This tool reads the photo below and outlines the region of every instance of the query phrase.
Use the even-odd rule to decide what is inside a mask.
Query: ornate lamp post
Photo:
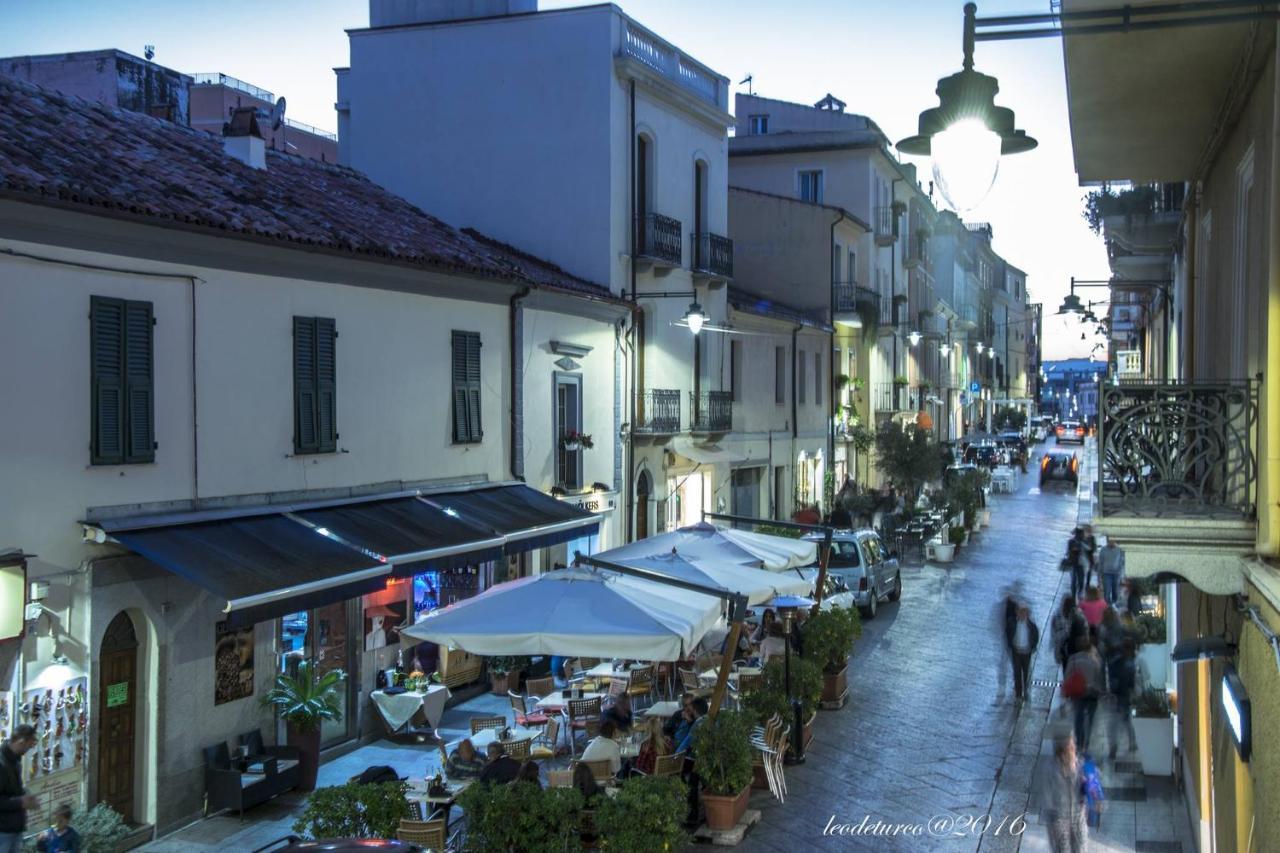
[[[785,689],[793,711],[791,752],[787,761],[790,765],[805,762],[803,728],[804,724],[802,703],[792,693],[790,658],[795,616],[798,609],[812,607],[815,602],[811,599],[798,596],[777,596],[770,603],[779,613],[783,620],[783,631],[786,642],[784,659],[785,681]]]

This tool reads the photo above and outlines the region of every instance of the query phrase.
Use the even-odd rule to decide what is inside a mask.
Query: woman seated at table
[[[776,620],[770,627],[767,635],[760,646],[760,662],[763,667],[772,657],[783,655],[786,649],[786,639],[783,634],[782,627]]]
[[[595,802],[603,792],[602,788],[598,785],[590,768],[582,763],[577,763],[574,767],[572,779],[572,785],[583,796],[584,808],[593,808]]]
[[[618,695],[612,705],[603,711],[600,719],[613,723],[617,731],[624,732],[629,732],[633,724],[633,713],[629,695],[624,691]]]
[[[540,772],[538,763],[533,760],[526,760],[521,766],[518,774],[511,784],[531,783],[541,788]]]
[[[753,644],[759,645],[769,636],[769,632],[776,620],[776,612],[771,608],[766,608],[762,614],[760,623],[752,634],[750,639]]]
[[[671,754],[673,745],[670,740],[663,735],[661,730],[655,729],[650,734],[641,747],[634,764],[634,770],[650,776],[654,771],[657,758]]]
[[[585,748],[581,757],[582,762],[589,761],[608,760],[610,772],[615,775],[620,771],[622,763],[620,746],[614,738],[618,731],[612,721],[606,720],[601,723],[599,735],[591,740]]]
[[[453,780],[478,778],[485,765],[483,758],[477,753],[470,739],[464,739],[448,758],[445,768],[446,775]]]

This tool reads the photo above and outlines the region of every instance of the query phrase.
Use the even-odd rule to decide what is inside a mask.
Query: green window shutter
[[[337,448],[336,413],[336,322],[330,318],[315,318],[316,360],[316,426],[317,444],[319,452],[334,452]]]
[[[154,409],[153,307],[150,302],[130,301],[125,303],[124,324],[124,365],[127,435],[125,446],[125,462],[132,463],[155,462]]]
[[[294,365],[295,453],[310,453],[319,451],[316,381],[316,319],[309,317],[294,317],[293,333]]]
[[[120,464],[125,461],[126,421],[125,396],[125,350],[124,331],[126,307],[125,299],[93,296],[91,300],[91,464]]]
[[[454,331],[452,335],[452,345],[453,443],[476,443],[482,440],[480,338],[479,333]]]

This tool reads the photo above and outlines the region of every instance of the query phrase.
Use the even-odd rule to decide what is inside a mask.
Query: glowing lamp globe
[[[957,122],[934,136],[931,143],[932,171],[935,183],[949,206],[954,210],[961,213],[973,210],[986,198],[997,176],[1001,151],[1001,138],[977,118],[969,118]]]
[[[702,329],[706,320],[706,316],[701,307],[697,302],[693,302],[689,307],[684,318],[692,333],[696,336]]]

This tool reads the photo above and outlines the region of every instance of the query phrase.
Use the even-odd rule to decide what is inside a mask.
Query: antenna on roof
[[[279,129],[283,122],[286,108],[286,99],[281,95],[277,100],[270,113],[271,125],[273,130]]]
[[[748,95],[753,94],[753,74],[749,73],[744,79],[740,81],[738,85],[742,85],[744,84],[748,85]]]
[[[144,46],[144,58],[149,61],[152,60],[155,54],[155,46],[149,44]]]

